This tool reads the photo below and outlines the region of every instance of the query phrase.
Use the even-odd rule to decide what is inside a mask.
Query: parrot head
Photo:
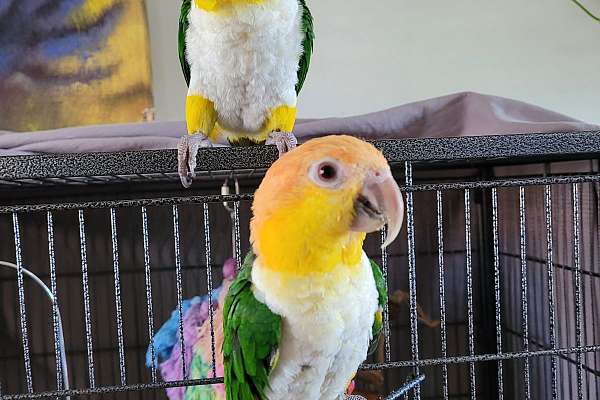
[[[397,236],[402,226],[404,206],[399,188],[392,176],[390,168],[382,153],[371,144],[353,137],[340,135],[329,136],[311,140],[284,155],[271,166],[255,194],[253,205],[253,218],[251,222],[251,240],[254,252],[263,266],[294,275],[304,275],[317,271],[328,271],[339,265],[359,266],[362,255],[362,245],[366,234],[382,229],[387,223],[387,236],[383,246],[388,246]]]

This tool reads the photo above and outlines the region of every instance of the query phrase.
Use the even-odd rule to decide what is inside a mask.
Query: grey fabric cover
[[[598,129],[597,125],[587,124],[566,116],[515,100],[468,92],[464,92],[403,105],[387,110],[359,116],[341,118],[307,119],[297,121],[295,132],[301,141],[311,137],[335,133],[346,133],[369,139],[386,138],[458,136],[503,134],[508,133],[531,133],[581,131]],[[185,123],[180,121],[78,127],[47,131],[20,133],[0,131],[0,155],[12,155],[38,153],[101,152],[149,149],[175,148],[178,140],[186,132]]]

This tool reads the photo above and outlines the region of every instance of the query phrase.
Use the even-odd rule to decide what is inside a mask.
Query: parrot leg
[[[265,145],[274,145],[278,148],[279,158],[285,153],[293,149],[297,146],[297,140],[293,133],[288,133],[276,131],[270,134],[266,140]]]
[[[292,132],[294,127],[296,116],[296,108],[288,106],[281,106],[272,110],[266,126],[266,132],[270,132],[265,142],[266,145],[274,145],[277,147],[280,157],[285,153],[291,150],[297,146],[297,140]]]
[[[206,135],[200,133],[193,135],[186,135],[182,137],[178,145],[178,170],[182,185],[186,188],[190,187],[195,174],[197,155],[200,147],[212,147],[212,143]]]
[[[188,134],[181,139],[178,145],[178,170],[182,185],[186,188],[190,187],[195,176],[196,158],[198,151],[200,147],[212,147],[212,143],[207,135],[212,135],[217,119],[217,113],[213,102],[206,98],[196,92],[190,91],[186,99],[186,119]]]
[[[345,400],[366,400],[363,396],[357,395],[349,395],[345,397]]]

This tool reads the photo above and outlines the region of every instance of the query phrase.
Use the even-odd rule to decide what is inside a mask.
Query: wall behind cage
[[[600,41],[598,25],[571,2],[546,0],[487,2],[464,0],[449,2],[415,2],[404,0],[380,0],[366,5],[362,0],[307,0],[315,19],[315,48],[309,75],[299,100],[299,117],[307,118],[356,115],[460,91],[475,91],[522,100],[593,123],[600,123],[600,115],[597,110],[600,79],[591,79],[600,68],[600,53],[588,50]],[[180,69],[176,45],[180,3],[175,1],[147,0],[153,66],[153,87],[158,120],[184,120],[186,89]]]

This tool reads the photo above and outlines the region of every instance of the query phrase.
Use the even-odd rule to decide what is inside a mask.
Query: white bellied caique
[[[212,342],[206,308],[199,304],[196,311],[188,311],[183,320],[186,344],[186,370],[191,380],[224,375],[224,385],[196,386],[170,393],[171,400],[333,400],[344,399],[360,364],[366,359],[369,348],[373,348],[382,329],[382,311],[387,299],[386,285],[380,268],[366,256],[362,248],[366,234],[388,226],[385,247],[396,238],[402,225],[404,206],[401,194],[383,155],[371,144],[349,136],[330,136],[311,140],[286,153],[271,166],[255,194],[250,231],[252,249],[235,279],[230,265],[221,293],[212,301],[216,308],[214,315],[216,353],[216,365],[212,368]],[[174,335],[176,322],[165,324],[156,340],[163,379],[180,380],[182,368],[178,349],[173,359],[165,361],[177,340]],[[164,356],[162,342],[171,343]]]
[[[183,0],[181,11],[179,31],[179,57],[188,87],[186,106],[186,118],[188,134],[181,139],[178,148],[178,170],[183,186],[189,187],[195,175],[196,157],[199,147],[211,146],[216,143],[228,143],[232,145],[276,144],[280,154],[296,146],[296,140],[292,133],[296,117],[297,96],[303,86],[308,70],[313,47],[313,20],[304,0]]]
[[[252,210],[251,237],[252,251],[229,290],[224,305],[224,337],[223,348],[225,387],[228,400],[333,400],[342,399],[359,366],[366,358],[371,340],[381,329],[380,313],[387,300],[386,286],[380,268],[368,258],[362,248],[366,233],[378,231],[387,223],[388,231],[384,246],[388,245],[397,237],[402,224],[404,207],[400,190],[382,153],[369,143],[349,136],[329,136],[309,141],[284,155],[271,166],[255,194]]]

